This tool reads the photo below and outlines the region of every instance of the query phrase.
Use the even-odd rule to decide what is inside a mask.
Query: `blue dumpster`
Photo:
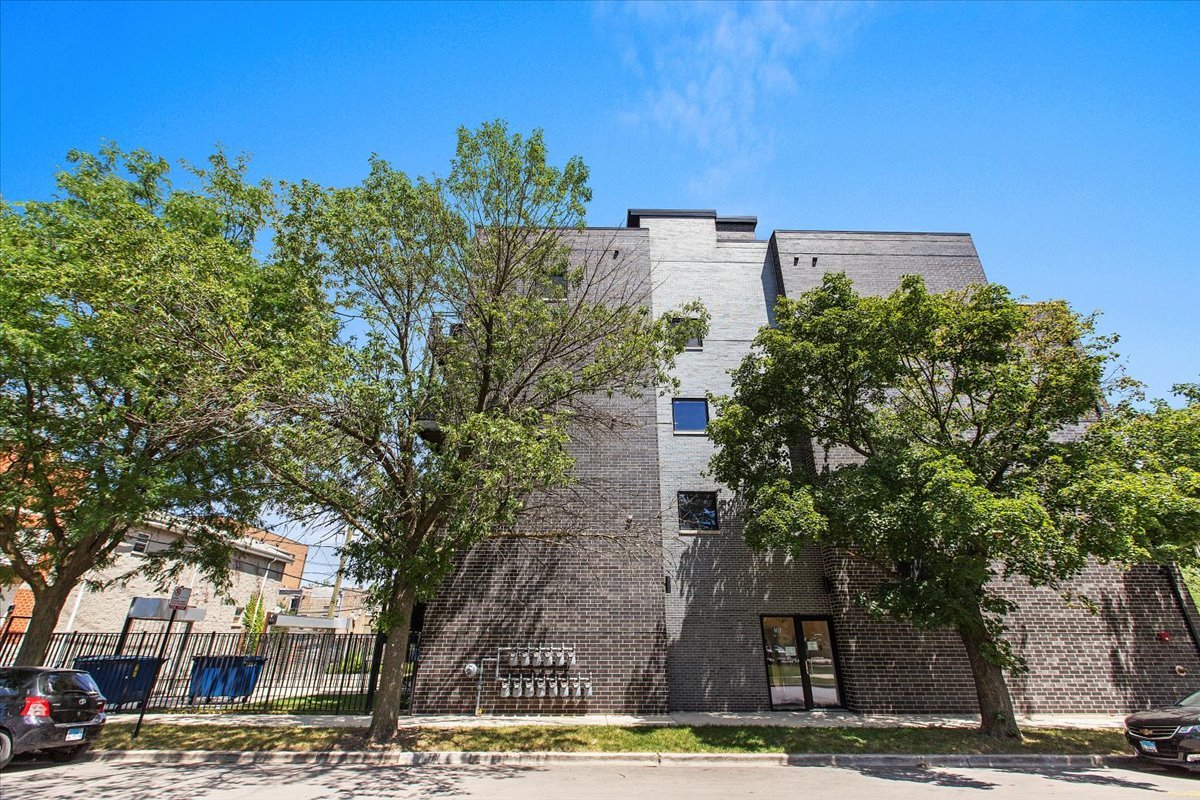
[[[247,698],[254,690],[265,663],[265,656],[197,656],[193,658],[189,695],[189,702],[193,702],[198,698],[210,700],[217,697],[236,698]]]
[[[158,675],[164,659],[142,656],[84,656],[74,659],[74,668],[89,673],[96,682],[111,709],[117,709],[128,704],[138,707]]]

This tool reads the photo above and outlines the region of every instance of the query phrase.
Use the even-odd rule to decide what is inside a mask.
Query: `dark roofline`
[[[716,219],[717,215],[715,210],[687,209],[629,209],[627,213],[627,227],[632,228],[639,227],[641,217],[694,218],[711,218]]]
[[[825,233],[871,235],[917,235],[940,236],[971,236],[971,233],[961,232],[913,231],[874,231],[852,230],[806,229],[776,229],[772,234]]]
[[[756,216],[721,216],[716,218],[718,223],[725,223],[748,224],[756,225],[758,220]]]

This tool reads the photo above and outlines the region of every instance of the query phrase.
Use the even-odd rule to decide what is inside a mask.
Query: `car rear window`
[[[88,673],[72,672],[57,672],[47,674],[44,679],[44,691],[48,694],[56,694],[66,692],[99,692],[98,686]]]

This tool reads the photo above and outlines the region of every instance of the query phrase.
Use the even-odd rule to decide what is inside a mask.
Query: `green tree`
[[[243,636],[242,651],[248,655],[253,655],[258,653],[261,640],[266,627],[267,617],[265,606],[260,595],[253,595],[244,608],[242,616]]]
[[[689,322],[650,316],[648,274],[630,268],[630,253],[619,254],[607,235],[582,231],[589,193],[586,168],[577,157],[560,168],[548,163],[542,135],[520,136],[498,121],[474,131],[460,130],[456,157],[446,178],[414,181],[376,157],[363,184],[348,189],[327,189],[306,183],[293,186],[279,232],[278,257],[328,275],[342,320],[340,359],[328,365],[329,389],[297,400],[285,425],[277,428],[279,455],[271,464],[279,481],[290,488],[286,503],[316,508],[362,532],[349,549],[348,573],[374,587],[379,629],[387,635],[370,737],[377,742],[393,737],[397,727],[411,611],[416,600],[430,597],[460,555],[490,535],[510,533],[533,494],[564,490],[573,483],[568,434],[619,423],[608,397],[639,394],[662,382],[687,337],[703,332],[703,309],[680,309]]]
[[[1179,384],[1172,389],[1185,403],[1177,409],[1164,400],[1156,400],[1144,408],[1139,393],[1111,408],[1072,449],[1062,465],[1048,475],[1048,485],[1055,490],[1059,505],[1065,509],[1084,509],[1088,512],[1065,516],[1073,535],[1090,543],[1105,556],[1129,562],[1176,562],[1192,573],[1200,536],[1200,384]]]
[[[1112,362],[1111,340],[1096,335],[1092,321],[1059,302],[1020,304],[997,284],[931,295],[920,278],[908,276],[890,297],[859,297],[845,275],[827,275],[820,287],[776,307],[777,328],[761,330],[754,350],[734,373],[734,396],[722,400],[709,432],[719,448],[710,465],[716,477],[740,493],[746,504],[746,537],[751,546],[797,552],[815,541],[872,567],[879,580],[858,598],[866,607],[922,628],[948,626],[959,633],[971,666],[985,734],[1020,737],[1004,672],[1024,666],[1004,638],[1005,618],[1016,606],[1003,594],[1001,580],[1021,576],[1035,585],[1060,588],[1092,559],[1123,564],[1154,558],[1191,558],[1196,535],[1194,468],[1165,478],[1166,466],[1151,459],[1161,444],[1131,412],[1082,436],[1080,426],[1095,420],[1104,400],[1103,379]],[[1180,490],[1192,491],[1191,500],[1179,501]],[[1130,473],[1140,459],[1146,472]]]
[[[197,191],[173,189],[166,161],[139,150],[127,153],[108,145],[97,154],[71,152],[72,169],[59,175],[57,200],[0,205],[0,553],[0,583],[21,579],[32,589],[36,606],[15,663],[40,664],[67,594],[93,570],[110,564],[131,527],[150,518],[183,520],[176,543],[143,559],[145,570],[168,579],[185,563],[195,563],[220,584],[229,563],[228,542],[259,508],[262,473],[255,457],[255,410],[272,392],[305,379],[303,365],[314,347],[303,338],[320,327],[321,316],[308,313],[322,302],[319,285],[283,266],[262,264],[252,253],[252,242],[271,209],[272,192],[244,181],[245,162],[214,154],[207,168],[193,170]]]

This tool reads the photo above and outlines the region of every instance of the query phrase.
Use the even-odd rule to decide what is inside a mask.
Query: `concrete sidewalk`
[[[406,715],[401,717],[400,727],[460,728],[465,727],[498,727],[528,725],[549,726],[763,726],[786,727],[944,727],[971,728],[980,724],[978,715],[862,714],[846,711],[812,711],[808,712],[677,712],[665,715],[537,715],[515,716],[485,715]],[[364,715],[184,714],[148,713],[145,722],[181,725],[229,725],[253,727],[367,727],[371,718]],[[1124,715],[1085,714],[1020,716],[1019,724],[1025,727],[1068,728],[1122,728]],[[134,724],[137,715],[122,714],[109,716],[109,724]]]
[[[997,768],[1079,768],[1113,766],[1142,766],[1135,755],[1115,755],[992,754],[988,755],[887,754],[755,753],[591,752],[567,752],[333,751],[118,751],[90,752],[85,758],[91,762],[192,765],[201,764],[275,765],[302,764],[329,766],[371,765],[376,766],[497,766],[520,767],[558,765],[584,766],[613,765],[720,767],[816,767],[915,768],[948,767]]]

